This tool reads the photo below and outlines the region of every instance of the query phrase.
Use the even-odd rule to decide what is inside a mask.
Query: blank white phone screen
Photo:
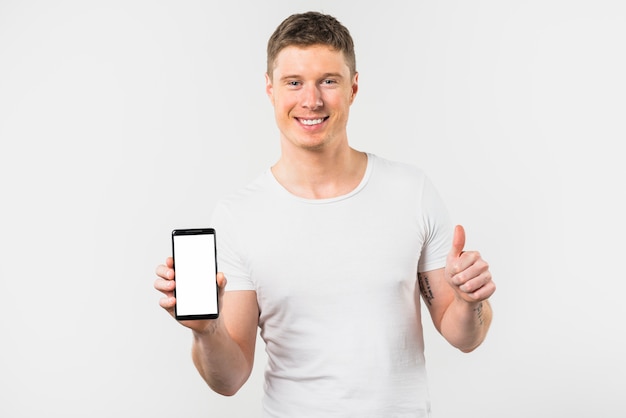
[[[174,235],[175,282],[176,281],[177,316],[217,314],[217,298],[215,252],[215,242],[213,234],[184,235]]]

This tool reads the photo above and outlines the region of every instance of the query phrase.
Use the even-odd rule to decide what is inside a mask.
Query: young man
[[[424,363],[420,302],[420,292],[438,331],[454,346],[468,353],[483,342],[491,321],[491,309],[487,299],[496,291],[488,266],[477,251],[464,251],[464,229],[458,225],[453,232],[445,208],[431,183],[419,169],[351,149],[346,130],[350,108],[358,91],[353,42],[347,29],[331,16],[313,12],[289,16],[269,39],[266,87],[280,132],[281,154],[279,161],[251,185],[221,201],[215,209],[212,226],[218,231],[218,255],[221,314],[217,320],[183,322],[193,331],[193,362],[212,390],[225,395],[235,394],[252,373],[257,326],[266,344],[268,359],[263,410],[266,417],[353,417],[428,416],[430,412]],[[173,315],[175,303],[172,258],[157,267],[156,289],[165,294],[159,304]]]

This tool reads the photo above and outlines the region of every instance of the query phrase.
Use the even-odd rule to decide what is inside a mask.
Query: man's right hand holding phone
[[[194,337],[192,349],[192,358],[197,369],[209,386],[218,393],[228,396],[235,394],[249,377],[253,367],[259,313],[255,291],[225,292],[226,279],[223,273],[217,273],[218,301],[220,312],[225,312],[216,319],[186,320],[179,322],[193,331]],[[164,295],[159,301],[159,305],[175,318],[176,299],[174,295],[175,283],[174,261],[172,257],[168,257],[165,263],[156,267],[157,277],[153,287]],[[224,305],[224,299],[228,299]]]
[[[164,295],[159,301],[159,305],[169,313],[175,319],[175,311],[176,299],[174,295],[174,290],[176,286],[175,277],[175,272],[173,266],[174,261],[172,257],[167,257],[165,264],[157,265],[156,273],[158,277],[154,283],[154,288],[159,291]],[[183,325],[197,332],[203,333],[210,330],[217,325],[217,320],[188,320],[184,321],[178,321]],[[226,281],[226,279],[223,273],[219,272],[216,277],[219,290],[218,293],[218,302],[221,307]]]

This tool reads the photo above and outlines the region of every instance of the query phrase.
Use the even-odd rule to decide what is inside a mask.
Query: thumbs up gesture
[[[445,277],[455,292],[456,296],[467,302],[473,303],[482,301],[488,299],[495,291],[495,284],[492,280],[492,276],[487,262],[483,260],[479,252],[475,251],[464,251],[465,241],[465,229],[460,225],[456,225],[454,233],[452,247],[448,255],[445,270]]]

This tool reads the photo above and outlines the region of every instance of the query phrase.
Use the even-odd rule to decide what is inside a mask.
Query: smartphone
[[[217,268],[217,259],[216,236],[214,228],[202,228],[198,229],[176,229],[172,231],[172,253],[174,261],[175,279],[176,285],[174,293],[176,299],[175,316],[177,320],[214,319],[219,316],[218,301],[218,288],[216,280]]]

